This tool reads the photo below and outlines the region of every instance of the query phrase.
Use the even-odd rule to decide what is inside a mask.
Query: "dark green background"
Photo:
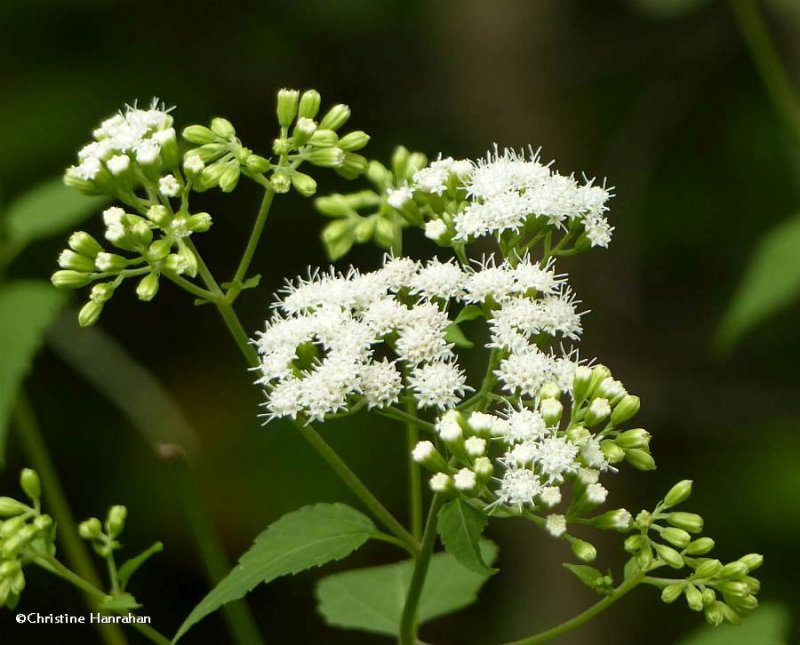
[[[176,109],[178,127],[224,115],[235,123],[246,146],[268,152],[274,135],[273,94],[282,86],[319,88],[325,102],[344,101],[353,108],[352,125],[372,134],[368,155],[385,159],[397,142],[433,155],[478,156],[493,144],[539,147],[561,169],[606,177],[617,193],[610,217],[618,232],[610,249],[563,262],[587,310],[582,356],[597,356],[643,400],[641,423],[651,431],[659,469],[653,473],[623,472],[610,483],[610,505],[647,507],[681,477],[696,480],[690,508],[702,512],[723,559],[754,550],[765,554],[762,598],[798,609],[800,595],[790,572],[800,570],[797,550],[800,428],[800,307],[788,309],[753,332],[726,358],[715,357],[709,346],[758,236],[798,209],[799,152],[768,103],[726,3],[643,0],[637,2],[440,0],[434,1],[309,0],[294,2],[7,0],[0,4],[0,182],[5,200],[64,170],[96,124],[124,103],[158,96]],[[203,440],[195,471],[231,557],[239,555],[261,529],[284,512],[313,501],[353,500],[287,424],[260,427],[256,417],[260,395],[215,312],[166,286],[152,304],[139,303],[128,288],[114,298],[100,322],[159,377],[183,407]],[[167,469],[119,412],[49,351],[38,358],[29,388],[74,508],[81,517],[102,513],[111,503],[127,503],[131,519],[125,542],[135,551],[160,538],[167,546],[133,585],[158,627],[170,634],[207,588]],[[425,627],[421,637],[437,643],[484,643],[523,636],[567,617],[594,602],[593,595],[559,567],[568,549],[526,526],[504,522],[488,529],[501,546],[501,572],[486,585],[479,606]],[[307,201],[292,196],[277,202],[254,266],[264,277],[261,289],[244,293],[238,308],[249,332],[263,325],[272,289],[307,266],[326,262],[317,236],[322,222]],[[405,515],[404,442],[401,427],[365,416],[325,429],[328,438],[399,515]],[[273,583],[249,596],[269,643],[371,643],[383,639],[326,628],[314,612],[312,590],[317,571]],[[702,621],[683,606],[663,606],[652,589],[641,589],[563,643],[673,643]],[[257,190],[245,185],[233,196],[210,194],[195,202],[214,213],[215,227],[197,242],[219,275],[231,273],[257,203]],[[788,2],[764,5],[769,25],[793,79],[800,67],[799,12]],[[84,611],[75,592],[43,574],[32,572],[21,608],[40,612]],[[16,627],[6,612],[0,618],[0,641],[36,642],[46,637],[93,643],[93,630]],[[15,276],[47,277],[64,239],[33,246],[13,267]],[[218,614],[196,628],[185,642],[228,642]],[[3,493],[14,491],[16,473],[26,462],[12,437],[9,468],[0,478]],[[346,562],[347,567],[388,561],[395,553],[370,545]],[[601,538],[601,563],[620,563],[620,539]],[[347,260],[374,267],[380,252],[365,246]],[[322,191],[348,189],[332,172],[320,171]],[[102,234],[99,216],[86,229]],[[418,239],[412,251],[428,252]]]

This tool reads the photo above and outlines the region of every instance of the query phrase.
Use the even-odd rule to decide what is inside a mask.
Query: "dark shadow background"
[[[800,592],[789,571],[798,571],[800,383],[800,309],[795,305],[750,334],[730,357],[718,358],[709,350],[714,332],[759,235],[798,209],[800,156],[769,105],[726,3],[463,0],[248,2],[4,0],[0,5],[0,179],[5,200],[64,170],[99,121],[125,103],[157,96],[175,106],[178,127],[224,115],[235,123],[246,146],[268,152],[274,133],[274,93],[282,86],[319,88],[325,103],[346,102],[353,108],[352,126],[372,134],[368,155],[385,160],[397,142],[433,155],[478,156],[493,144],[540,146],[560,169],[607,177],[617,190],[610,216],[618,231],[610,249],[563,262],[588,310],[582,355],[599,357],[644,401],[640,422],[654,434],[655,473],[624,472],[613,487],[609,504],[645,507],[686,475],[696,480],[690,507],[701,512],[723,559],[755,550],[765,553],[762,598],[800,609]],[[173,392],[203,439],[196,474],[231,557],[236,558],[268,523],[287,511],[313,501],[354,501],[287,424],[261,428],[255,416],[260,397],[214,310],[194,309],[185,295],[165,286],[153,304],[143,304],[123,288],[100,321]],[[160,538],[167,547],[139,576],[132,589],[165,633],[173,631],[207,589],[168,470],[119,412],[47,350],[38,359],[28,386],[71,501],[79,517],[102,514],[111,503],[127,503],[131,512],[126,541],[133,553]],[[488,531],[501,545],[501,573],[488,581],[479,606],[433,623],[421,632],[426,641],[451,644],[495,642],[530,634],[588,607],[595,597],[559,567],[570,555],[565,546],[523,526],[499,524]],[[271,292],[287,277],[326,261],[317,237],[322,223],[308,201],[291,196],[276,205],[254,268],[264,275],[261,288],[242,295],[239,313],[251,333],[263,325]],[[365,417],[326,428],[326,435],[396,513],[405,514],[405,452],[401,428]],[[370,643],[388,640],[327,628],[313,610],[314,571],[258,589],[248,599],[271,643]],[[702,620],[683,606],[664,606],[654,591],[644,588],[562,642],[578,644],[673,643]],[[230,197],[212,192],[194,202],[215,214],[215,228],[198,242],[218,275],[231,274],[256,207],[258,192],[246,185]],[[800,13],[790,0],[764,5],[770,28],[794,79],[800,63]],[[32,571],[21,607],[30,611],[84,611],[78,597],[58,581]],[[7,612],[0,615],[1,642],[33,642],[54,636],[89,643],[97,636],[88,629],[17,628]],[[47,277],[64,239],[33,246],[14,266],[15,275]],[[186,643],[229,642],[218,613],[191,632]],[[371,544],[347,561],[348,567],[389,561],[395,554]],[[12,437],[9,468],[0,478],[3,491],[15,490],[16,473],[26,463]],[[601,544],[601,563],[620,564],[620,541],[612,535]],[[381,254],[363,246],[348,261],[372,267]],[[321,172],[321,192],[349,189],[333,173]],[[86,229],[101,235],[99,216]]]

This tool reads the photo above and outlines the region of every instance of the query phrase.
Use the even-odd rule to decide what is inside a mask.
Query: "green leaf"
[[[153,555],[163,551],[163,543],[157,542],[150,547],[138,555],[128,560],[119,567],[117,578],[120,585],[124,590],[132,575]]]
[[[60,177],[41,184],[25,193],[10,205],[5,216],[5,222],[10,242],[24,244],[34,240],[51,236],[71,229],[92,214],[110,200],[105,197],[85,196],[64,185]]]
[[[243,597],[259,584],[268,582],[280,576],[289,575],[345,557],[366,542],[377,529],[368,517],[345,504],[314,504],[284,515],[259,535],[251,549],[242,556],[238,564],[193,610],[175,635],[175,642],[198,622],[225,604]]]
[[[800,294],[800,215],[796,215],[770,231],[759,242],[747,268],[743,279],[722,321],[716,340],[719,349],[730,349],[749,331],[757,324],[787,305]]]
[[[238,286],[241,290],[245,290],[255,288],[259,286],[262,276],[259,274],[257,274],[241,282],[230,281],[221,283],[220,286],[227,290],[234,286]]]
[[[445,338],[448,342],[453,343],[458,347],[467,348],[471,348],[475,346],[464,334],[460,328],[456,323],[452,323],[445,328]]]
[[[319,611],[329,625],[394,636],[398,633],[404,602],[413,572],[413,561],[399,563],[350,571],[331,575],[319,581],[316,591]],[[476,601],[478,592],[489,576],[476,573],[465,568],[449,553],[438,553],[432,556],[428,575],[421,595],[419,607],[419,623],[423,624],[436,618],[464,608]],[[481,544],[483,559],[490,563],[495,561],[497,554],[497,546],[485,539]]]
[[[780,645],[788,643],[791,620],[790,613],[785,607],[775,604],[764,604],[756,612],[746,618],[740,626],[724,625],[717,627],[705,626],[696,630],[686,638],[680,641],[678,645]]]
[[[490,575],[496,571],[487,566],[482,557],[480,546],[480,537],[488,521],[486,515],[460,498],[456,498],[443,506],[438,517],[438,531],[442,539],[445,549],[457,559],[460,564],[469,569],[483,575]]]
[[[127,612],[142,607],[142,605],[136,600],[134,596],[129,593],[122,593],[115,596],[109,596],[100,603],[100,607],[111,611],[122,612]]]
[[[483,309],[479,306],[475,305],[468,305],[461,310],[453,323],[457,325],[461,323],[485,316]]]
[[[64,296],[48,283],[36,281],[17,281],[0,288],[0,468],[5,464],[5,447],[8,422],[20,385],[29,371],[34,358],[42,343],[45,331],[64,303]]]

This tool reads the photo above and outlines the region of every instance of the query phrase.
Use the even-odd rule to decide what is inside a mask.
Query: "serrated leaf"
[[[175,637],[175,642],[198,622],[225,604],[243,597],[259,584],[268,582],[280,576],[289,575],[345,557],[366,542],[376,530],[372,521],[363,514],[346,505],[337,503],[310,505],[282,516],[257,537],[251,549],[242,556],[237,566],[196,606],[181,626]]]
[[[398,633],[404,602],[413,571],[413,561],[399,563],[344,572],[329,576],[319,581],[316,591],[319,611],[329,625],[394,636]],[[464,608],[476,601],[478,592],[489,576],[476,573],[465,568],[449,553],[436,553],[432,556],[429,571],[419,602],[418,619],[421,624]],[[481,546],[483,560],[493,563],[497,556],[497,547],[491,541],[483,540]]]
[[[466,348],[471,348],[475,346],[464,334],[460,327],[456,323],[452,323],[445,328],[445,338],[447,342],[454,343],[457,347]]]
[[[20,386],[28,372],[42,342],[46,330],[64,303],[64,296],[48,283],[36,281],[17,281],[0,288],[0,468],[4,465],[8,421]]]
[[[463,322],[469,321],[481,317],[486,316],[482,308],[476,305],[468,305],[461,310],[454,321],[454,324],[458,325]]]
[[[118,581],[123,590],[126,587],[132,575],[153,555],[164,550],[162,542],[156,542],[150,547],[138,555],[129,559],[119,567],[117,577]]]
[[[64,185],[60,177],[43,183],[22,195],[9,206],[5,216],[5,222],[10,242],[15,243],[27,243],[34,240],[51,236],[71,229],[89,216],[97,212],[109,199],[105,197],[86,196]]]
[[[575,564],[569,563],[564,563],[563,566],[571,572],[585,585],[594,590],[594,584],[597,579],[603,577],[603,574],[597,569],[588,565]]]
[[[127,612],[142,607],[142,605],[136,600],[134,596],[129,593],[122,593],[113,597],[109,596],[100,603],[100,608],[118,612]]]
[[[260,283],[262,275],[257,274],[241,282],[236,282],[232,281],[224,282],[219,285],[226,290],[234,286],[238,286],[242,290],[251,289],[257,287]]]
[[[789,642],[789,636],[791,621],[791,614],[785,607],[775,604],[761,605],[758,610],[746,618],[741,625],[724,625],[717,627],[705,626],[696,630],[688,637],[680,641],[678,645],[780,645]]]
[[[438,516],[438,530],[445,548],[452,555],[465,567],[480,574],[490,575],[496,571],[486,565],[482,557],[480,545],[480,540],[483,530],[488,522],[486,515],[460,498],[456,498],[443,506]]]
[[[767,233],[759,242],[749,263],[739,287],[731,302],[720,326],[716,341],[720,348],[729,349],[756,325],[788,304],[800,295],[800,215],[796,215]]]

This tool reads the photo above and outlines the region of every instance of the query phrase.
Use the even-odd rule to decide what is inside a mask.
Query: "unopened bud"
[[[309,197],[316,193],[317,187],[316,181],[310,176],[301,172],[294,172],[291,177],[291,182],[296,191],[305,197]]]
[[[611,464],[619,463],[625,458],[626,454],[624,450],[618,446],[614,441],[608,440],[600,441],[600,448],[605,456]]]
[[[691,535],[682,529],[674,527],[667,527],[661,532],[661,537],[676,547],[683,548],[687,547],[691,540]]]
[[[120,505],[115,505],[110,508],[107,517],[106,526],[109,536],[113,538],[118,536],[124,530],[125,522],[127,515],[127,507]]]
[[[220,176],[219,181],[219,186],[222,191],[226,193],[230,193],[234,190],[238,183],[240,175],[240,167],[238,163],[229,163]]]
[[[245,159],[245,164],[248,171],[259,174],[266,172],[271,167],[270,161],[261,155],[251,154]]]
[[[708,559],[703,562],[695,569],[694,576],[700,579],[708,579],[713,578],[718,575],[722,568],[722,563],[716,559]]]
[[[319,127],[323,129],[338,130],[349,118],[351,113],[349,106],[342,104],[337,104],[332,107],[325,115],[320,122]]]
[[[667,522],[671,525],[685,530],[691,533],[700,533],[703,528],[703,518],[699,515],[694,513],[680,512],[673,512],[666,516]]]
[[[88,233],[81,231],[77,231],[70,236],[68,243],[71,249],[79,254],[93,259],[97,254],[102,251],[102,246]]]
[[[182,133],[183,138],[187,141],[194,144],[201,145],[211,143],[216,141],[217,137],[211,129],[201,125],[192,125],[185,128]]]
[[[754,571],[760,567],[763,563],[764,557],[760,554],[752,553],[746,555],[739,558],[739,562],[743,563],[747,568],[748,572]]]
[[[651,437],[650,433],[641,428],[636,428],[625,431],[619,434],[614,440],[618,446],[625,449],[634,448],[648,448]]]
[[[114,286],[110,283],[100,283],[93,286],[90,293],[90,300],[95,303],[102,304],[110,300],[114,293]]]
[[[614,509],[606,512],[594,518],[592,522],[596,527],[605,530],[615,530],[624,532],[630,529],[632,521],[632,517],[629,511],[625,509]]]
[[[647,471],[656,469],[656,465],[652,456],[646,451],[639,449],[630,449],[625,451],[625,460],[638,470]]]
[[[740,578],[746,576],[748,572],[748,568],[746,564],[740,561],[735,561],[727,564],[719,571],[718,576],[721,578]]]
[[[79,527],[79,534],[84,539],[89,540],[98,538],[102,533],[102,526],[100,520],[96,518],[90,518],[80,523]]]
[[[573,400],[577,403],[581,402],[587,396],[592,375],[592,369],[586,366],[579,366],[575,368],[572,387]]]
[[[58,263],[61,268],[71,270],[88,273],[93,272],[95,268],[92,258],[79,254],[72,250],[68,249],[61,252],[58,259]]]
[[[317,128],[314,132],[308,139],[309,144],[316,147],[329,147],[336,146],[339,140],[337,135],[333,130]]]
[[[213,222],[209,213],[205,212],[201,212],[190,216],[186,221],[186,226],[189,231],[201,233],[209,230]]]
[[[715,543],[713,539],[708,537],[701,537],[691,542],[686,548],[687,555],[704,555],[713,550]]]
[[[543,418],[548,427],[558,426],[563,412],[563,406],[559,400],[555,398],[547,398],[540,401],[540,410]]]
[[[484,456],[476,458],[473,467],[474,471],[480,482],[484,483],[490,480],[494,472],[494,468],[491,459]]]
[[[638,396],[630,395],[625,395],[619,403],[615,406],[611,415],[611,420],[613,424],[617,425],[626,421],[633,417],[639,410],[640,406],[640,400]]]
[[[703,601],[702,594],[697,587],[690,583],[687,583],[686,588],[686,598],[689,608],[695,611],[701,611],[703,608]]]
[[[214,134],[224,139],[229,140],[235,137],[236,132],[232,123],[226,119],[221,117],[217,117],[211,120],[211,129]]]
[[[358,150],[366,146],[370,139],[369,135],[362,131],[353,131],[342,137],[339,141],[338,145],[343,151],[350,152]]]
[[[89,300],[81,309],[78,317],[79,323],[81,327],[87,327],[96,323],[99,318],[103,308],[103,304]]]
[[[296,116],[298,111],[299,95],[298,90],[281,89],[278,93],[276,110],[278,122],[282,128],[286,128],[290,127]]]
[[[595,398],[590,404],[584,418],[584,423],[590,427],[606,421],[611,413],[611,408],[607,399],[603,398]]]
[[[430,488],[435,493],[443,493],[451,491],[453,488],[453,482],[451,476],[441,472],[433,475],[430,480]]]
[[[543,385],[539,391],[539,398],[543,400],[544,399],[560,399],[562,392],[560,387],[556,383],[550,382]]]
[[[421,441],[417,443],[412,452],[412,457],[414,461],[424,466],[434,472],[439,472],[447,469],[447,463],[440,453],[436,449],[433,443],[429,441]]]
[[[145,276],[138,284],[136,288],[136,293],[138,298],[143,301],[148,302],[152,300],[158,292],[159,284],[159,277],[157,273],[153,272]]]
[[[10,497],[0,497],[0,518],[6,518],[18,515],[28,510],[28,507],[24,504]]]
[[[576,557],[585,562],[591,562],[595,560],[597,555],[596,548],[588,542],[578,539],[574,539],[571,544],[571,548]]]
[[[678,551],[669,546],[661,544],[654,544],[653,546],[655,549],[658,556],[669,566],[676,569],[680,569],[685,565],[682,557]]]
[[[474,492],[477,486],[477,478],[475,473],[469,468],[461,468],[453,477],[453,481],[456,489],[463,493],[467,493]]]
[[[298,116],[301,118],[313,119],[319,111],[321,100],[320,94],[315,89],[304,91],[300,98],[298,108]]]
[[[58,288],[78,289],[91,283],[93,279],[90,274],[71,270],[58,270],[51,277],[51,283]]]
[[[663,588],[661,596],[662,601],[666,603],[671,603],[681,596],[683,592],[683,583],[674,583],[670,584]]]
[[[30,500],[35,502],[41,497],[41,483],[38,474],[33,470],[29,468],[26,468],[21,471],[20,478],[20,483],[21,487]]]

